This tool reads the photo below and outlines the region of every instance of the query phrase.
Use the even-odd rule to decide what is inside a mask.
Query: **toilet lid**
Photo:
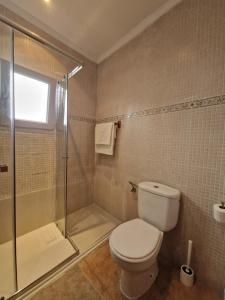
[[[142,258],[150,254],[161,244],[162,232],[153,226],[146,222],[141,219],[136,219],[129,221],[118,226],[112,233],[110,237],[110,245],[120,254],[128,258],[135,259]]]

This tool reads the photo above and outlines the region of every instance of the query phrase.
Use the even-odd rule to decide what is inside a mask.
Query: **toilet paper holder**
[[[219,208],[224,209],[225,209],[225,202],[223,201],[221,201],[221,206],[220,204]]]
[[[131,190],[130,191],[134,193],[136,193],[138,186],[138,185],[130,181],[127,182],[131,185]]]

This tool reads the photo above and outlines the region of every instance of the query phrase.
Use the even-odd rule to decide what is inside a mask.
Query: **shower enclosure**
[[[5,21],[0,23],[0,297],[8,298],[26,289],[39,281],[51,272],[77,255],[78,251],[72,240],[68,237],[67,222],[67,107],[68,81],[81,69],[81,65],[62,53],[58,48],[27,35],[23,30]]]

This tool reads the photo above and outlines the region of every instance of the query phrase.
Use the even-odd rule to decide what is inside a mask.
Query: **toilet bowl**
[[[128,221],[118,226],[111,234],[109,240],[110,251],[113,260],[117,263],[121,270],[120,281],[120,289],[123,295],[129,299],[137,299],[143,295],[151,286],[154,282],[158,274],[157,258],[163,239],[163,232],[171,230],[176,225],[178,216],[180,192],[172,188],[153,182],[145,182],[138,185],[138,210],[139,218]]]
[[[163,237],[163,233],[153,226],[140,219],[135,219],[130,221],[129,221],[122,224],[115,229],[111,235],[109,241],[111,255],[114,261],[119,265],[121,269],[120,288],[122,293],[129,299],[137,299],[142,295],[150,288],[158,274],[157,256],[160,249]]]

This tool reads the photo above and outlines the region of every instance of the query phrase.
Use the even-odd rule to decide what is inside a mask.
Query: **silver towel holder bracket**
[[[114,125],[118,127],[116,128],[121,128],[121,121],[118,121],[113,123],[115,124]]]

